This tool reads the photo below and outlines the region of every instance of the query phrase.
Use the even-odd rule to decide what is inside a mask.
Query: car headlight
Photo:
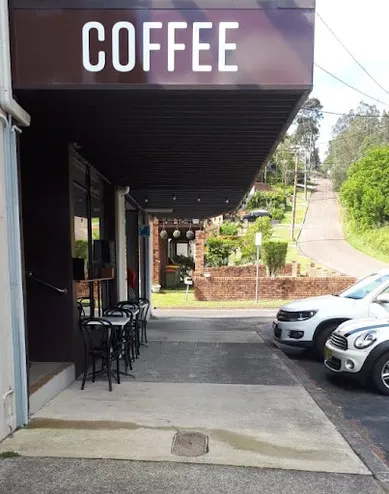
[[[317,310],[299,311],[295,311],[280,310],[277,315],[277,319],[280,321],[289,322],[293,322],[304,321],[309,319],[315,316],[318,311]]]
[[[304,311],[300,312],[300,316],[299,320],[307,320],[315,316],[318,311],[316,310],[311,310],[309,311]]]
[[[377,339],[377,332],[375,331],[370,331],[368,332],[363,334],[358,337],[354,342],[354,344],[355,348],[359,349],[363,349],[367,348],[374,343]]]

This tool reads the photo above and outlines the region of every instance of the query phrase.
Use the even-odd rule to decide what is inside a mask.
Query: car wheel
[[[389,352],[384,354],[374,363],[371,376],[374,386],[378,392],[385,395],[389,395]]]
[[[321,327],[318,331],[315,337],[314,343],[314,347],[317,354],[321,359],[324,359],[324,355],[325,345],[327,341],[332,333],[339,325],[339,323],[329,323],[329,324]]]

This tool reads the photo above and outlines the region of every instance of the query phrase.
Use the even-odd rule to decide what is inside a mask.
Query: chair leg
[[[95,356],[93,356],[92,365],[92,380],[93,384],[95,382],[96,374],[96,360]]]
[[[112,389],[112,362],[110,356],[107,356],[107,370],[109,386],[109,390],[111,393]]]
[[[88,354],[86,351],[85,355],[84,370],[84,371],[82,383],[81,388],[81,390],[84,390],[85,385],[87,377],[88,369]]]
[[[131,353],[132,349],[132,335],[129,335],[128,340],[126,346],[126,353],[127,363],[131,371],[133,369],[132,364],[132,357]]]
[[[144,339],[146,344],[148,343],[147,334],[147,321],[144,321],[144,329],[143,327],[144,333]]]
[[[120,362],[120,357],[118,356],[116,360],[117,360],[117,383],[120,384],[120,368],[119,370]]]

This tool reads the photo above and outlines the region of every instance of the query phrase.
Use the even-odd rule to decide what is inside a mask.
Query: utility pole
[[[304,168],[304,200],[307,201],[307,174],[308,158],[309,160],[308,156],[306,156]]]
[[[292,210],[292,214],[291,235],[291,240],[294,240],[295,234],[295,225],[296,209],[297,193],[298,173],[298,169],[299,155],[297,150],[296,149],[295,159],[295,163],[294,184],[293,203]]]

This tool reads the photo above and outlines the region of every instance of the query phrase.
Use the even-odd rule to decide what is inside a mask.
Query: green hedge
[[[237,247],[237,242],[231,239],[227,239],[216,237],[212,237],[207,240],[206,245],[207,250],[206,255],[206,265],[213,267],[219,267],[228,265],[230,256],[231,256]]]

